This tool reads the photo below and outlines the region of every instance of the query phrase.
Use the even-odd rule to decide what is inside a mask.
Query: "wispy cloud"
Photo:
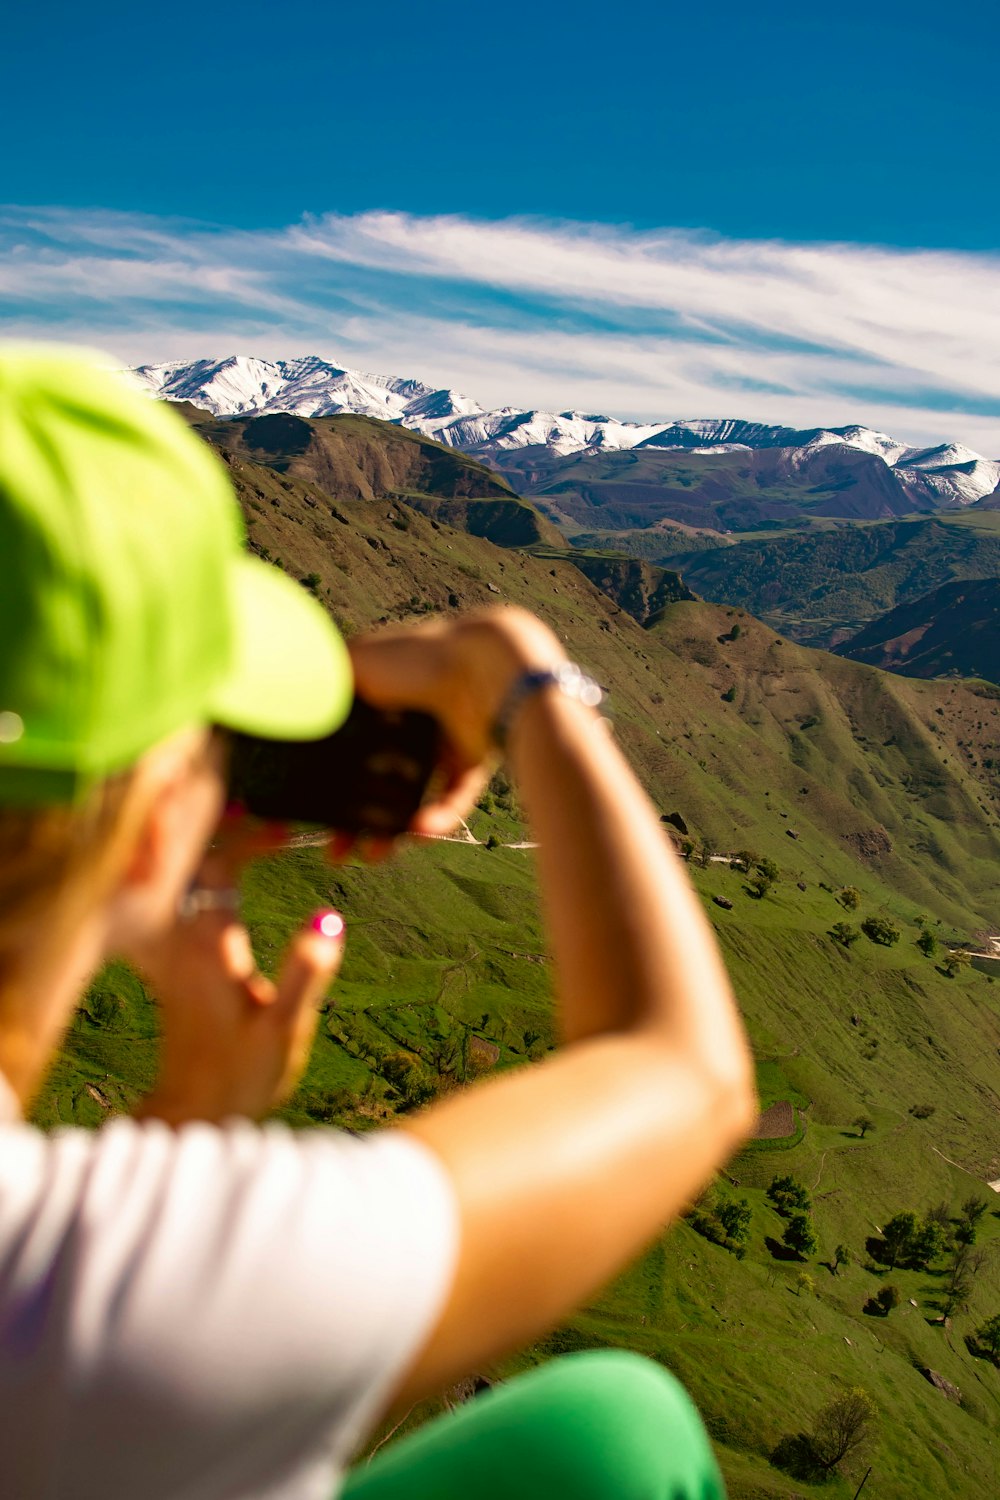
[[[866,422],[913,441],[963,440],[983,452],[1000,453],[1000,257],[871,246],[738,241],[666,230],[646,234],[610,226],[375,213],[314,218],[277,230],[243,231],[224,226],[99,211],[0,209],[0,310],[7,332],[87,339],[132,362],[246,351],[272,356],[313,351],[345,363],[463,388],[487,404],[574,407],[645,419],[729,414],[805,425]]]

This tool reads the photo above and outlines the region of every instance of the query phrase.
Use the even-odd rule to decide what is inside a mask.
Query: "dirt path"
[[[936,1147],[932,1145],[930,1149],[941,1158],[975,1180],[978,1184],[982,1182],[975,1173],[971,1172],[959,1163],[948,1157]],[[993,1183],[986,1183],[987,1186],[993,1187]],[[995,1187],[993,1191],[998,1191]]]
[[[476,838],[464,820],[460,820],[462,833],[436,835],[431,834],[413,836],[436,841],[452,842],[480,847],[485,847],[485,841]],[[312,832],[293,835],[285,847],[291,849],[321,847],[328,842],[329,835],[324,832]],[[515,850],[537,849],[539,843],[531,841],[500,843],[497,847]]]

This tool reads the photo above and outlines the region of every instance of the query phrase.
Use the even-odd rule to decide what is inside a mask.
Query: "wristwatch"
[[[548,687],[555,687],[565,696],[581,703],[587,707],[595,708],[603,701],[604,693],[598,683],[573,662],[564,662],[553,668],[530,669],[521,674],[510,687],[492,727],[492,740],[502,751],[506,746],[506,742],[516,714],[527,698]]]

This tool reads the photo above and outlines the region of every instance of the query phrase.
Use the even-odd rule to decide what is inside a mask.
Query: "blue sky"
[[[5,19],[0,80],[8,120],[19,123],[0,170],[0,311],[9,331],[86,338],[132,360],[240,352],[311,353],[466,388],[483,401],[609,409],[622,416],[750,415],[795,421],[867,421],[910,437],[955,437],[1000,453],[1000,312],[1000,203],[993,70],[1000,30],[995,6],[843,2],[835,8],[761,4],[492,7],[311,4],[138,7],[110,0],[84,11],[22,6]]]

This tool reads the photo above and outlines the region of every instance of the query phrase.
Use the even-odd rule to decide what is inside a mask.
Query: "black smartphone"
[[[404,832],[427,795],[438,765],[441,736],[439,722],[425,713],[410,710],[394,712],[377,709],[356,697],[348,718],[333,734],[315,741],[279,741],[232,733],[229,784],[230,799],[242,803],[250,813],[268,820],[315,823],[349,834],[391,837]]]

